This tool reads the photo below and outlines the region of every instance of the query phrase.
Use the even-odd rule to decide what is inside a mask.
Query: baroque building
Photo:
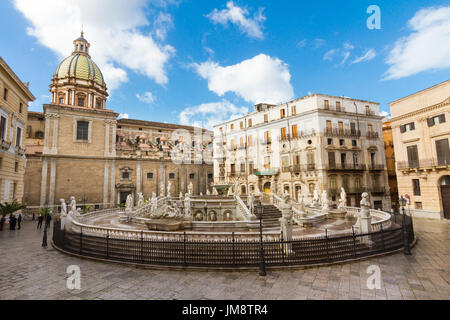
[[[384,141],[385,154],[386,158],[386,163],[388,176],[388,180],[392,205],[395,212],[398,212],[399,208],[398,199],[399,201],[398,191],[396,170],[395,161],[395,154],[392,129],[390,121],[384,121],[382,125],[382,129]]]
[[[256,105],[254,111],[243,117],[214,126],[214,169],[216,183],[225,183],[238,184],[242,194],[250,192],[279,193],[288,192],[295,200],[301,195],[306,198],[311,198],[316,187],[321,192],[326,189],[331,201],[337,204],[341,186],[345,189],[348,195],[347,202],[349,206],[358,206],[363,192],[370,192],[373,207],[390,211],[391,205],[382,132],[382,118],[379,114],[379,104],[374,102],[319,94],[313,94],[279,105],[260,104]]]
[[[450,150],[449,146],[450,134],[450,79],[436,85],[390,103],[391,115],[391,121],[396,161],[396,170],[399,194],[409,199],[409,203],[407,207],[413,216],[440,219],[450,219]]]
[[[74,41],[74,50],[71,56],[61,61],[50,83],[51,103],[43,105],[43,113],[35,112],[29,114],[26,143],[28,164],[26,172],[24,201],[33,209],[44,206],[58,206],[60,198],[67,199],[74,195],[79,204],[89,205],[94,209],[114,207],[124,202],[130,193],[136,198],[139,192],[149,199],[154,191],[158,195],[167,195],[167,186],[170,181],[172,196],[187,192],[188,186],[192,183],[195,194],[206,193],[209,183],[213,181],[213,167],[196,158],[179,164],[173,161],[173,155],[182,145],[185,153],[194,154],[207,149],[209,131],[199,128],[164,123],[127,119],[118,119],[119,114],[106,108],[108,94],[107,87],[100,69],[91,58],[89,54],[90,43],[82,35]]]
[[[33,95],[29,90],[27,83],[23,83],[2,58],[0,56],[0,157],[0,202],[11,202],[15,200],[22,203],[24,188],[24,175],[26,163],[24,144],[24,131],[27,125],[28,102],[36,100]]]

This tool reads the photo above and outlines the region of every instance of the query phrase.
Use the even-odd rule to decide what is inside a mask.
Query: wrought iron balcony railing
[[[366,135],[367,139],[379,139],[379,133],[377,132],[372,132],[368,131]]]
[[[346,129],[332,128],[327,128],[324,133],[326,135],[324,136],[341,137],[353,137],[357,138],[361,136],[361,131],[359,130]]]
[[[357,164],[341,163],[338,163],[334,164],[329,164],[324,167],[328,170],[349,170],[362,171],[366,170],[366,165],[364,164]]]
[[[415,169],[439,167],[446,167],[450,166],[450,156],[447,158],[442,158],[438,159],[434,158],[429,159],[425,159],[406,161],[396,162],[397,169],[400,170],[411,169]]]

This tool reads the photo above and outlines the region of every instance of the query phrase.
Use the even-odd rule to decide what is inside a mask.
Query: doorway
[[[444,218],[450,220],[450,176],[446,175],[448,176],[443,176],[440,180],[440,188],[442,203]]]
[[[264,193],[268,195],[270,195],[271,191],[271,182],[266,182],[264,185]]]
[[[125,191],[123,192],[124,191],[120,192],[120,204],[125,204],[126,202],[126,200],[128,196],[129,195],[132,193],[129,191]]]

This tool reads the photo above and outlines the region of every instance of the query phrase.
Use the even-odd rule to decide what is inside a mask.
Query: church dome
[[[98,66],[92,60],[88,55],[81,53],[75,53],[62,61],[58,67],[55,75],[57,79],[62,79],[68,77],[85,80],[89,80],[94,81],[101,86],[104,86],[105,84],[103,76]]]

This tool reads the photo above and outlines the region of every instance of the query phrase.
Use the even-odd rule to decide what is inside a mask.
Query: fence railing
[[[177,238],[149,238],[144,231],[136,231],[141,237],[131,239],[118,237],[106,229],[104,236],[85,234],[82,228],[79,233],[60,229],[60,221],[56,221],[54,225],[53,242],[55,246],[67,252],[89,257],[137,264],[194,267],[258,267],[260,260],[260,243],[257,239],[247,240],[241,237],[237,238],[233,232],[226,240],[221,239],[213,240],[202,240],[186,234],[179,234]],[[414,231],[411,217],[393,217],[393,227],[389,228],[381,227],[378,231],[367,234],[358,234],[354,232],[343,236],[329,235],[327,231],[321,236],[289,241],[283,240],[280,236],[267,238],[262,242],[265,263],[267,267],[288,266],[295,266],[330,263],[362,258],[384,253],[388,253],[402,249],[406,239],[410,245],[414,239]]]

